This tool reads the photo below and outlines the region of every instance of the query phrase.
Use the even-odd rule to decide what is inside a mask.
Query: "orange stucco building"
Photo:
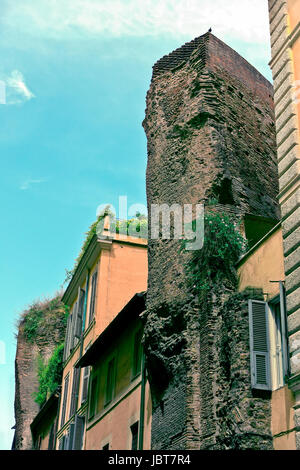
[[[91,415],[91,400],[98,400],[93,387],[95,372],[89,380],[90,367],[77,367],[85,352],[91,348],[98,338],[105,337],[107,329],[111,329],[114,320],[137,292],[145,291],[147,284],[147,240],[109,232],[107,224],[102,237],[93,236],[65,292],[62,300],[70,309],[65,344],[63,377],[56,438],[56,449],[99,449],[110,443],[117,449],[124,448],[124,439],[128,441],[126,448],[130,448],[131,428],[126,425],[130,420],[139,421],[140,406],[141,368],[134,381],[126,379],[126,374],[130,372],[131,364],[130,359],[134,351],[134,334],[138,319],[127,327],[126,332],[116,329],[110,341],[108,350],[103,351],[103,355],[98,357],[98,367],[100,361],[101,369],[97,368],[97,377],[103,381],[109,376],[111,391],[110,401],[96,407]],[[110,421],[118,421],[118,436],[106,436]],[[104,407],[106,417],[102,416],[101,423],[97,425],[97,443],[93,437],[95,422],[90,420],[95,417],[99,423],[98,411],[103,411]],[[111,354],[111,347],[115,353],[113,369],[108,371],[107,354]],[[125,351],[125,356],[118,352],[120,347]],[[149,442],[146,429],[145,446]],[[146,428],[151,423],[146,420]],[[103,444],[106,437],[108,442]]]

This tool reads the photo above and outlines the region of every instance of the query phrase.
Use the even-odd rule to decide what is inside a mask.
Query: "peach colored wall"
[[[294,399],[293,394],[290,389],[286,386],[272,392],[272,399],[271,403],[272,415],[272,423],[271,430],[274,437],[274,446],[275,450],[296,450],[295,431],[289,432],[294,428],[294,412],[293,408],[295,400]]]
[[[100,262],[100,275],[98,281],[97,318],[96,333],[98,336],[136,293],[147,290],[147,245],[133,245],[114,241],[110,250],[103,250]]]
[[[300,0],[288,0],[289,27],[289,32],[290,35],[300,21]],[[298,37],[292,46],[292,56],[294,67],[294,75],[295,81],[300,81],[300,38]],[[300,129],[300,103],[299,101],[297,106],[298,112],[298,129]],[[299,83],[297,89],[297,99],[300,100],[300,82]]]
[[[290,29],[293,30],[296,26],[300,20],[300,0],[288,0],[287,3],[288,3],[288,7],[289,19]]]
[[[268,282],[271,281],[285,280],[283,254],[283,245],[281,228],[279,229],[268,238],[238,267],[239,283],[239,291],[241,291],[248,287],[262,288],[264,293],[267,293],[269,299],[273,297],[279,293],[279,284]]]
[[[141,322],[137,319],[134,323],[130,323],[128,327],[120,331],[120,335],[116,339],[106,351],[102,353],[97,364],[93,367],[92,376],[98,375],[97,398],[97,408],[93,417],[88,421],[88,430],[86,436],[86,449],[102,449],[105,440],[110,435],[110,443],[114,450],[129,449],[131,444],[131,436],[130,425],[140,420],[141,373],[136,377],[132,377],[134,350],[134,342],[136,334],[142,326]],[[148,383],[145,392],[145,416],[144,447],[149,448],[151,441],[151,423],[152,413],[150,391]],[[114,394],[111,402],[105,406],[105,396],[107,365],[113,356],[116,362],[115,367]]]
[[[108,439],[109,441],[111,450],[129,450],[131,447],[131,434],[130,427],[134,422],[139,421],[140,403],[140,385],[134,391],[125,398],[114,408],[99,421],[97,422],[91,427],[87,429],[85,439],[85,450],[101,450]],[[150,430],[151,422],[151,415],[149,412],[149,387],[147,387],[146,402],[147,406],[145,416],[144,449],[150,449],[151,443],[151,434]]]
[[[297,106],[298,116],[298,131],[300,128],[300,39],[298,36],[298,38],[294,44],[292,49],[292,53],[294,66],[294,71],[295,79],[298,83],[296,90],[297,98],[299,101]],[[300,9],[300,4],[299,7]]]
[[[49,434],[47,434],[42,440],[41,442],[40,449],[41,450],[48,450],[49,438]]]

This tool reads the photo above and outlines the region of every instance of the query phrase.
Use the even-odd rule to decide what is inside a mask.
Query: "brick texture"
[[[246,213],[278,219],[280,215],[276,200],[278,185],[273,100],[272,86],[257,70],[230,48],[211,34],[207,33],[159,60],[153,67],[153,76],[147,96],[146,116],[143,125],[148,139],[147,192],[148,208],[151,229],[151,204],[190,204],[205,203],[206,207],[231,214],[238,220]],[[270,448],[269,413],[269,398],[264,396],[260,414],[250,388],[248,344],[244,337],[243,349],[233,344],[232,356],[239,360],[241,352],[245,355],[238,396],[222,398],[222,389],[231,379],[225,377],[220,389],[221,354],[220,349],[220,329],[230,328],[230,321],[225,324],[222,319],[222,307],[234,293],[226,290],[225,285],[216,286],[209,305],[198,305],[186,286],[185,264],[189,259],[189,252],[179,252],[180,242],[175,240],[152,239],[149,232],[148,257],[148,287],[144,342],[153,403],[152,440],[154,449],[235,448]],[[240,437],[235,440],[231,437],[231,423],[229,402],[245,400]],[[249,419],[252,407],[256,409],[251,425]],[[262,421],[255,426],[255,415]],[[174,426],[166,425],[173,422]]]

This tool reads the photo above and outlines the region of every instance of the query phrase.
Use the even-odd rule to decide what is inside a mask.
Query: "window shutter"
[[[75,304],[72,315],[72,324],[70,330],[70,351],[71,353],[75,346],[75,329],[77,316],[78,304],[78,300]]]
[[[69,428],[68,437],[68,444],[66,448],[68,450],[72,450],[73,441],[74,435],[74,430],[75,424],[73,423],[71,423]]]
[[[65,338],[65,344],[63,357],[63,361],[65,361],[69,355],[69,341],[71,324],[72,318],[71,314],[69,314],[67,321],[66,333]]]
[[[76,409],[77,402],[78,396],[78,389],[80,374],[80,369],[78,368],[74,368],[73,371],[73,377],[72,392],[71,399],[70,412],[69,417],[70,417],[75,413]]]
[[[97,277],[98,273],[97,271],[93,274],[92,278],[91,295],[90,303],[89,318],[89,323],[91,322],[94,317],[95,311],[95,303],[96,295]]]
[[[67,375],[64,382],[64,391],[62,408],[61,423],[61,427],[63,426],[65,421],[66,407],[68,392],[69,379],[69,375]]]
[[[81,403],[85,402],[87,398],[88,392],[88,386],[90,369],[89,367],[85,367],[83,370],[83,381],[82,390]]]
[[[75,337],[79,339],[80,339],[82,331],[82,323],[84,306],[85,292],[84,290],[80,288],[79,291],[78,309],[77,314],[75,332]]]
[[[140,374],[141,370],[142,347],[141,340],[142,342],[142,330],[140,330],[135,334],[134,339],[133,362],[133,378]]]
[[[106,391],[105,402],[105,404],[107,404],[112,400],[114,392],[115,371],[115,358],[114,358],[109,361],[107,369]]]
[[[51,427],[49,437],[48,446],[48,450],[53,450],[54,445],[55,431],[55,422],[54,422]]]
[[[76,415],[75,418],[74,436],[73,441],[72,449],[75,450],[80,450],[82,449],[83,441],[84,428],[85,422],[85,418],[81,416]]]
[[[59,450],[64,450],[65,440],[65,436],[61,436],[63,437],[59,440]]]
[[[271,390],[270,363],[269,329],[268,326],[268,305],[266,302],[253,300],[249,300],[249,318],[250,340],[251,379],[251,384],[253,389],[267,390]]]

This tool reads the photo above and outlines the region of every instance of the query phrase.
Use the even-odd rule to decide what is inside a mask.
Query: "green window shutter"
[[[141,345],[142,337],[142,330],[140,330],[135,334],[134,339],[133,362],[133,369],[132,374],[134,379],[141,372],[141,368],[142,348],[142,343]]]
[[[85,418],[81,416],[76,415],[75,418],[74,436],[73,440],[72,449],[75,450],[81,450],[82,448],[83,443],[83,439],[85,423]]]
[[[88,384],[89,380],[90,368],[89,367],[85,367],[83,370],[83,381],[82,388],[81,403],[85,402],[87,398],[88,394]]]
[[[106,391],[105,398],[105,405],[106,405],[112,400],[114,392],[115,372],[115,358],[114,358],[109,361],[107,369]]]
[[[53,450],[54,448],[55,432],[55,421],[51,426],[50,433],[49,433],[48,450]]]
[[[59,441],[59,445],[58,449],[60,450],[64,450],[65,440],[65,436],[62,436],[61,440],[60,438]]]
[[[268,312],[268,305],[266,302],[253,300],[249,300],[249,319],[250,341],[251,380],[252,389],[271,390],[270,359],[269,330],[268,321],[269,310]]]
[[[73,377],[72,392],[71,399],[70,412],[69,417],[71,417],[75,412],[78,399],[78,394],[80,374],[80,369],[78,368],[74,368],[73,371]]]
[[[96,411],[95,411],[97,403],[97,399],[98,399],[97,395],[98,383],[98,375],[94,375],[91,380],[90,394],[89,413],[89,418],[92,418],[95,414]]]
[[[66,332],[65,339],[65,344],[63,357],[63,361],[64,361],[68,358],[69,354],[69,345],[70,331],[72,318],[71,313],[68,317],[67,322]]]
[[[97,278],[98,273],[97,271],[93,274],[92,278],[91,293],[90,303],[89,316],[89,323],[93,320],[95,313],[95,304],[96,296]]]
[[[75,331],[77,316],[78,305],[78,301],[76,301],[76,302],[73,309],[72,316],[72,322],[70,330],[70,351],[71,353],[75,346]]]
[[[71,423],[69,429],[67,440],[68,441],[67,444],[66,450],[71,450],[73,449],[72,444],[73,446],[74,430],[75,424],[73,423]]]
[[[85,294],[85,290],[84,290],[80,288],[79,291],[79,297],[77,314],[75,330],[75,337],[79,339],[81,338],[82,328],[83,315],[84,307]]]
[[[68,392],[69,380],[69,374],[65,377],[64,384],[64,391],[62,408],[61,421],[61,427],[63,426],[65,422],[66,408]]]

